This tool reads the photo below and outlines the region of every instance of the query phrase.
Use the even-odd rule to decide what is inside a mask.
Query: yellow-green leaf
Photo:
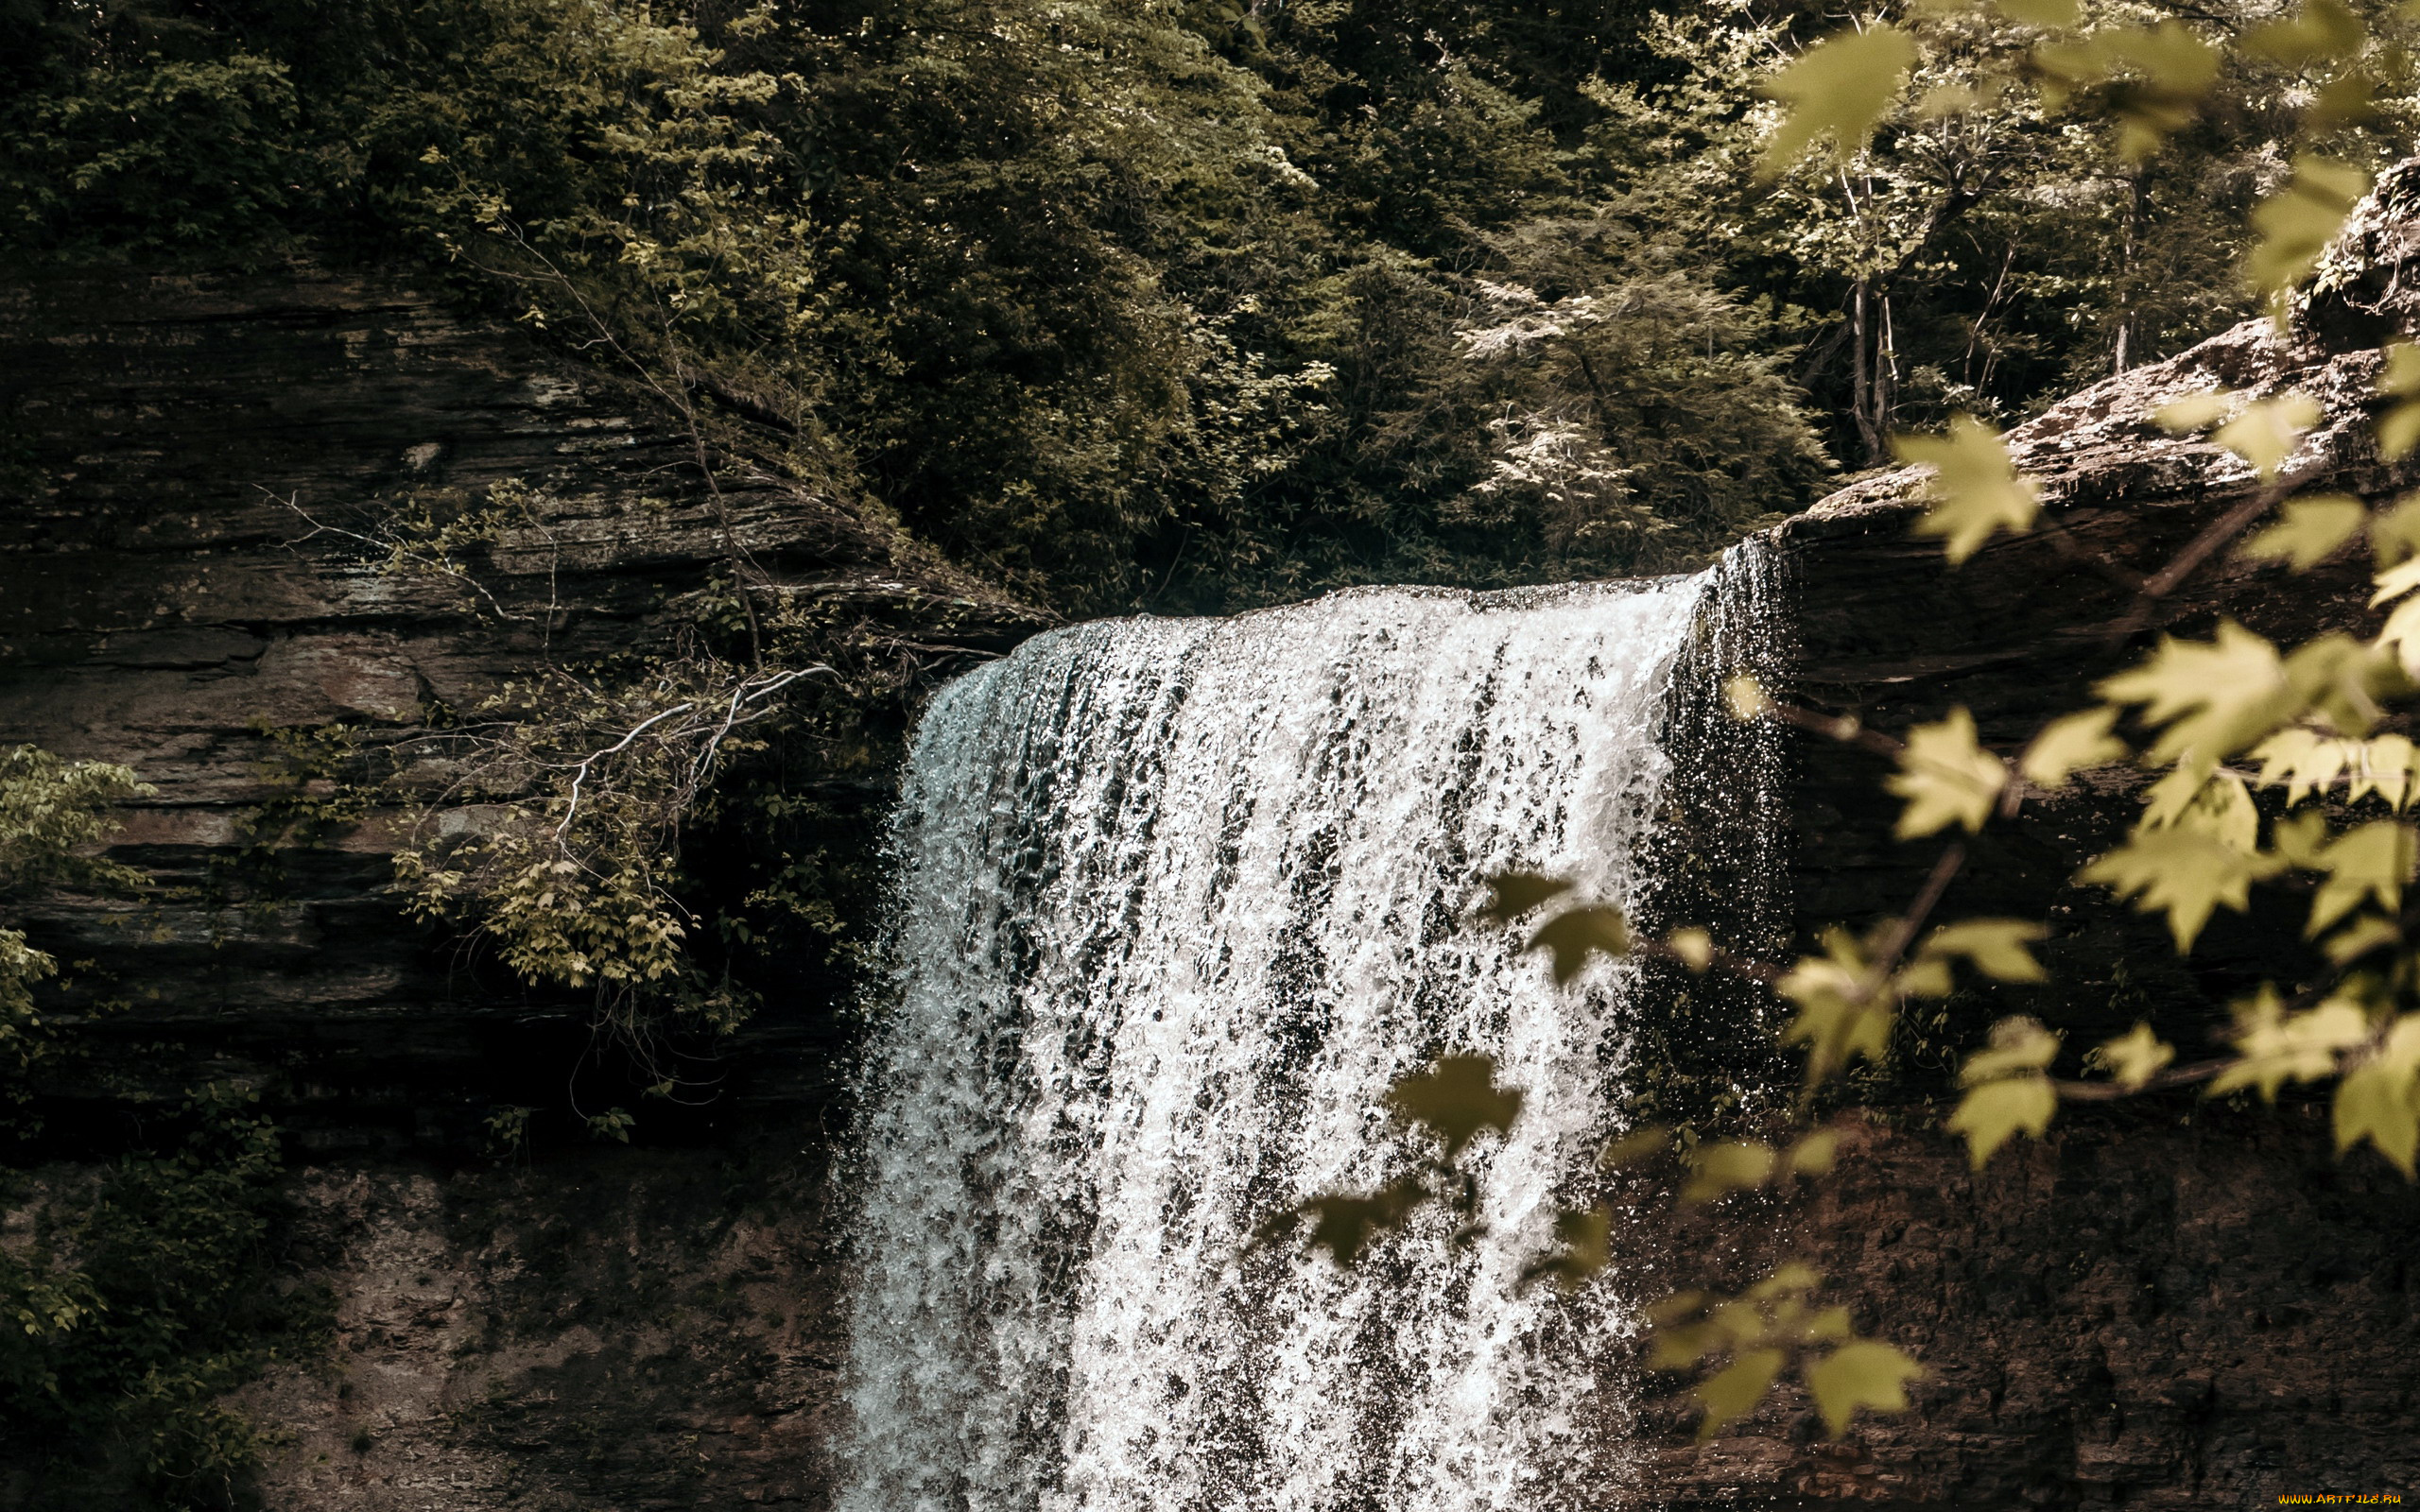
[[[1969,415],[1954,416],[1945,435],[1937,437],[1903,435],[1893,438],[1893,451],[1904,463],[1932,466],[1937,472],[1927,490],[1932,505],[1914,528],[1917,535],[1945,537],[1944,555],[1952,565],[1963,563],[1999,529],[2020,534],[2030,529],[2040,506],[2037,485],[2017,472],[1998,432]]]
[[[1863,149],[1904,85],[1917,59],[1916,43],[1909,34],[1888,25],[1874,25],[1861,31],[1843,31],[1818,43],[1761,88],[1760,93],[1784,104],[1786,113],[1769,139],[1756,169],[1759,179],[1773,179],[1828,134],[1833,140],[1832,160],[1843,166]]]
[[[1567,1211],[1558,1215],[1555,1227],[1561,1249],[1524,1267],[1521,1278],[1524,1283],[1540,1279],[1552,1279],[1566,1294],[1577,1289],[1604,1267],[1609,1259],[1611,1211],[1600,1203],[1584,1210]]]
[[[1690,926],[1675,930],[1667,936],[1665,945],[1693,971],[1702,973],[1711,965],[1716,950],[1710,933],[1702,927]]]
[[[1738,673],[1725,681],[1724,690],[1726,704],[1733,716],[1742,722],[1751,722],[1761,716],[1772,705],[1757,679],[1751,675]]]
[[[1484,1128],[1509,1133],[1521,1109],[1524,1095],[1518,1091],[1500,1089],[1495,1086],[1495,1062],[1485,1055],[1457,1055],[1441,1057],[1430,1070],[1398,1078],[1386,1096],[1387,1105],[1400,1116],[1432,1129],[1443,1140],[1448,1160]]]
[[[2318,421],[2322,412],[2315,400],[2298,391],[2250,404],[2212,434],[2211,440],[2243,457],[2263,479],[2272,479],[2299,445],[2302,438]]]
[[[2061,1038],[2029,1016],[2011,1016],[1997,1021],[1991,1031],[1989,1047],[1969,1057],[1961,1069],[1960,1084],[1971,1086],[1996,1078],[2041,1072],[2050,1064],[2059,1047]]]
[[[2079,881],[2101,885],[2119,897],[2134,899],[2138,910],[2167,912],[2179,954],[2188,953],[2215,908],[2222,904],[2238,912],[2247,905],[2251,882],[2273,875],[2284,867],[2281,859],[2246,853],[2200,832],[2181,827],[2138,832],[2124,845],[2102,855],[2079,872]]]
[[[1772,1174],[1776,1155],[1769,1145],[1751,1142],[1722,1142],[1700,1148],[1691,1159],[1691,1176],[1679,1195],[1683,1203],[1697,1203],[1712,1199],[1733,1190],[1761,1186]]]
[[[1548,949],[1552,955],[1552,973],[1558,986],[1565,986],[1585,968],[1591,951],[1620,956],[1631,948],[1626,923],[1619,910],[1608,906],[1593,905],[1569,910],[1544,924],[1529,940],[1526,950]]]
[[[2256,289],[2274,294],[2291,288],[2311,271],[2370,184],[2369,175],[2358,166],[2306,154],[2296,158],[2294,177],[2285,188],[2255,209],[2252,217],[2259,237],[2250,255],[2248,276]]]
[[[2366,31],[2359,17],[2337,0],[2310,0],[2296,15],[2250,29],[2238,40],[2242,50],[2292,69],[2358,54],[2366,39]]]
[[[2112,702],[2143,705],[2146,722],[2165,729],[2149,754],[2153,761],[2168,765],[2193,751],[2214,761],[2266,736],[2292,701],[2284,662],[2272,643],[2230,621],[2221,623],[2212,643],[2195,643],[2164,636],[2154,653],[2137,667],[2101,680],[2095,691]]]
[[[2193,392],[2171,401],[2153,413],[2155,421],[2172,434],[2182,435],[2204,429],[2217,422],[2234,408],[2243,395],[2235,390],[2218,389]]]
[[[2096,1048],[2091,1058],[2110,1071],[2114,1083],[2128,1091],[2138,1091],[2175,1058],[2175,1048],[2156,1037],[2146,1023],[2138,1022],[2127,1035],[2107,1040]]]
[[[2384,348],[2385,360],[2377,382],[2379,394],[2400,401],[2381,415],[2377,422],[2377,447],[2380,457],[2388,461],[2401,460],[2420,439],[2420,345],[2398,341]],[[2395,560],[2420,547],[2420,540],[2408,533],[2399,538],[2402,547]],[[2420,511],[2412,508],[2420,494],[2407,495],[2404,511],[2420,521]]]
[[[2370,538],[2376,565],[2383,570],[2420,554],[2420,490],[2405,494],[2395,505],[2371,518]],[[2407,346],[2397,349],[2412,352],[2415,366],[2420,368],[2420,347]],[[2420,414],[2420,404],[2414,404],[2415,414]]]
[[[2278,522],[2252,537],[2240,548],[2240,555],[2249,558],[2284,560],[2296,572],[2306,570],[2336,552],[2362,527],[2368,516],[2361,500],[2344,493],[2302,496],[2285,503]]]
[[[1610,1141],[1599,1155],[1598,1162],[1601,1169],[1613,1169],[1650,1159],[1664,1152],[1671,1143],[1670,1131],[1663,1125],[1648,1125]]]
[[[2103,705],[2061,717],[2044,728],[2028,747],[2018,765],[2026,781],[2040,788],[2054,790],[2065,786],[2074,772],[2122,761],[2132,752],[2111,733],[2119,711]]]
[[[1979,919],[1945,925],[1934,930],[1922,946],[1922,954],[1945,957],[1965,956],[1978,970],[1996,979],[2009,982],[2036,982],[2046,979],[2045,971],[2025,947],[2048,936],[2048,927],[2028,920]]]
[[[2344,1074],[2333,1102],[2333,1126],[2340,1156],[2365,1140],[2410,1179],[2415,1177],[2414,1158],[2420,1151],[2420,1014],[2404,1014],[2394,1021],[2372,1054]]]
[[[1893,831],[1901,839],[1929,834],[1954,824],[1979,831],[2009,779],[2006,765],[1998,757],[1979,748],[1971,714],[1961,706],[1938,723],[1917,726],[1909,732],[1898,771],[1886,782],[1889,790],[1908,802]]]
[[[2061,110],[2075,92],[2121,74],[2133,76],[2132,81],[2113,92],[2110,109],[2119,121],[2118,154],[2127,163],[2138,162],[2156,149],[2168,135],[2192,121],[2202,97],[2218,77],[2221,56],[2177,22],[2169,20],[2154,27],[2114,27],[2078,42],[2042,44],[2031,56],[2031,70],[2047,106]]]
[[[2390,820],[2377,820],[2360,827],[2325,848],[2316,864],[2330,874],[2314,897],[2306,934],[2312,938],[2369,898],[2375,898],[2386,913],[2393,914],[2399,908],[2402,885],[2411,877],[2414,856],[2414,836],[2411,827]]]
[[[1922,1367],[1897,1349],[1870,1339],[1842,1344],[1806,1370],[1806,1383],[1824,1422],[1827,1437],[1838,1438],[1845,1431],[1859,1407],[1889,1413],[1904,1412],[1909,1406],[1903,1385],[1924,1374]]]
[[[2373,915],[2363,915],[2325,942],[2323,948],[2329,960],[2340,967],[2348,964],[2373,950],[2400,942],[2403,936],[2401,929],[2392,920]]]
[[[2071,26],[2077,24],[2081,14],[2079,0],[1997,0],[1998,8],[2009,19],[2016,23],[2048,29]]]
[[[2238,1005],[2234,1040],[2239,1056],[2209,1084],[2207,1094],[2216,1097],[2245,1087],[2256,1087],[2271,1102],[2284,1082],[2319,1080],[2336,1074],[2339,1055],[2366,1043],[2372,1035],[2368,1016],[2357,1003],[2335,997],[2302,1014],[2287,1015],[2273,988],[2265,986],[2255,997]]]
[[[1709,1439],[1723,1426],[1754,1410],[1764,1399],[1786,1359],[1781,1349],[1759,1349],[1740,1351],[1730,1365],[1700,1384],[1696,1394],[1706,1409],[1697,1435],[1701,1443]]]
[[[1817,1130],[1803,1137],[1789,1147],[1786,1157],[1786,1164],[1792,1173],[1802,1175],[1821,1175],[1828,1172],[1835,1162],[1840,1138],[1833,1130]]]
[[[1967,1138],[1972,1164],[1979,1171],[2003,1143],[2020,1130],[2037,1138],[2046,1130],[2056,1109],[2057,1097],[2047,1077],[2035,1074],[1987,1081],[1969,1090],[1945,1126]]]
[[[1491,890],[1490,898],[1478,911],[1478,918],[1488,922],[1500,923],[1507,922],[1570,890],[1575,885],[1568,880],[1516,870],[1506,870],[1486,878]]]

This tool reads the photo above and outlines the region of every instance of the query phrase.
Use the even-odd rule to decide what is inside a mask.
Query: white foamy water
[[[1627,1326],[1601,1286],[1575,1300],[1515,1284],[1605,1132],[1624,1072],[1627,966],[1605,962],[1563,992],[1508,932],[1466,923],[1482,873],[1513,864],[1583,876],[1597,897],[1625,903],[1638,884],[1634,859],[1668,764],[1656,740],[1668,680],[1704,577],[1484,594],[1368,589],[1231,619],[1102,621],[1051,633],[943,688],[919,728],[897,823],[896,997],[876,1035],[868,1076],[849,1389],[856,1426],[839,1457],[842,1512],[1537,1512],[1564,1504],[1564,1487],[1617,1471],[1623,1406],[1601,1364]],[[1404,1169],[1405,1144],[1379,1104],[1392,1078],[1455,1050],[1493,1053],[1529,1105],[1511,1140],[1478,1146],[1485,1238],[1456,1249],[1442,1219],[1388,1243],[1350,1276],[1295,1244],[1254,1248],[1253,1231],[1270,1212],[1320,1190],[1373,1187]]]

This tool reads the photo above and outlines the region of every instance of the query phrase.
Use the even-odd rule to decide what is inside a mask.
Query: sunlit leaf
[[[2333,1104],[2333,1126],[2340,1156],[2365,1140],[2410,1179],[2414,1177],[2414,1153],[2420,1153],[2420,1014],[2404,1014],[2395,1020],[2374,1051],[2343,1075]]]
[[[2168,135],[2190,123],[2198,112],[2200,100],[2218,77],[2221,55],[2176,21],[2147,27],[2113,27],[2074,43],[2047,43],[2034,50],[2030,63],[2047,106],[2061,110],[2076,91],[2126,75],[2110,94],[2110,111],[2119,121],[2118,154],[2123,161],[2135,163],[2156,149]]]
[[[2401,929],[2392,920],[2373,915],[2363,915],[2324,943],[2323,950],[2331,962],[2339,966],[2346,965],[2373,950],[2400,942],[2403,936]]]
[[[1733,1190],[1759,1186],[1772,1176],[1776,1154],[1769,1145],[1749,1142],[1723,1142],[1702,1147],[1691,1157],[1691,1176],[1679,1195],[1685,1204],[1708,1201]]]
[[[1759,1349],[1740,1351],[1729,1366],[1702,1383],[1695,1392],[1705,1411],[1697,1435],[1701,1443],[1712,1438],[1724,1425],[1753,1411],[1764,1399],[1784,1364],[1785,1354],[1779,1349]]]
[[[2175,1058],[2175,1047],[2158,1039],[2146,1023],[2138,1022],[2127,1035],[2104,1041],[2094,1050],[2091,1059],[2108,1069],[2116,1085],[2132,1091],[2139,1090]]]
[[[2282,709],[2290,708],[2292,690],[2274,644],[2230,621],[2221,623],[2213,641],[2202,644],[2164,636],[2154,653],[2135,668],[2101,680],[2095,691],[2111,702],[2145,705],[2143,718],[2164,730],[2149,755],[2164,765],[2196,750],[2215,761],[2266,735]]]
[[[2103,854],[2078,873],[2079,881],[2099,884],[2146,912],[2166,911],[2179,954],[2188,953],[2216,907],[2222,905],[2240,912],[2248,903],[2250,885],[2283,868],[2282,859],[2245,853],[2199,832],[2180,827],[2138,832],[2122,846]]]
[[[2047,979],[2045,971],[2026,948],[2028,944],[2048,937],[2048,927],[2028,920],[1979,919],[1945,925],[1933,931],[1921,947],[1923,954],[1966,957],[1979,971],[2006,982],[2035,982]]]
[[[2379,117],[2377,102],[2377,82],[2360,69],[2349,69],[2322,84],[2304,112],[2303,123],[2306,130],[2318,135],[2349,125],[2366,124]]]
[[[2273,989],[2265,986],[2255,997],[2238,1005],[2234,1040],[2239,1057],[2209,1083],[2208,1095],[2215,1096],[2254,1086],[2271,1102],[2284,1082],[2325,1079],[2336,1073],[2340,1054],[2365,1044],[2372,1036],[2368,1016],[2357,1003],[2335,997],[2304,1013],[2288,1015]]]
[[[1858,1407],[1894,1414],[1908,1409],[1904,1384],[1924,1375],[1922,1367],[1897,1349],[1870,1339],[1842,1344],[1806,1370],[1806,1384],[1825,1425],[1826,1435],[1836,1439],[1845,1432]]]
[[[2210,770],[2204,764],[2188,762],[2175,767],[2143,796],[2147,807],[2139,827],[2148,830],[2170,825],[2203,833],[2234,850],[2247,853],[2257,850],[2260,816],[2242,779],[2231,772]]]
[[[2243,457],[2263,479],[2271,479],[2299,445],[2302,438],[2318,421],[2322,412],[2316,401],[2298,391],[2250,404],[2212,434],[2211,440]]]
[[[1478,917],[1484,921],[1498,923],[1507,922],[1570,890],[1574,885],[1571,881],[1515,870],[1506,870],[1486,878],[1491,890],[1490,899],[1478,909]]]
[[[2238,553],[2248,558],[2284,560],[2297,573],[2308,569],[2334,553],[2361,529],[2368,516],[2361,500],[2344,493],[2302,496],[2285,503],[2277,522],[2246,541]]]
[[[2025,781],[2044,789],[2053,790],[2064,787],[2074,772],[2121,761],[2131,754],[2128,747],[2111,732],[2119,713],[2117,709],[2101,706],[2061,717],[2044,728],[2028,747],[2018,765]]]
[[[1972,716],[1962,707],[1955,709],[1941,722],[1914,727],[1909,733],[1898,769],[1885,785],[1908,803],[1893,830],[1901,839],[1929,834],[1956,823],[1971,831],[1981,829],[2009,777],[2004,762],[1979,747]]]
[[[1997,431],[1970,416],[1954,416],[1945,435],[1937,437],[1903,435],[1893,438],[1893,450],[1903,463],[1931,466],[1937,471],[1927,489],[1931,507],[1914,528],[1918,535],[1944,537],[1944,555],[1952,565],[1962,563],[2000,529],[2021,534],[2030,529],[2040,506],[2036,484],[2018,473]]]
[[[1841,31],[1817,43],[1762,87],[1760,93],[1785,105],[1785,114],[1767,143],[1756,171],[1759,179],[1771,180],[1810,150],[1822,136],[1833,138],[1832,161],[1843,166],[1864,148],[1907,80],[1918,55],[1915,42],[1906,32],[1879,23],[1860,30]]]
[[[2080,0],[1997,0],[1998,8],[2009,19],[2019,24],[2045,28],[2061,28],[2076,25],[2081,15]]]
[[[1558,1215],[1554,1228],[1561,1249],[1524,1267],[1520,1280],[1525,1283],[1539,1279],[1552,1279],[1566,1293],[1575,1291],[1607,1265],[1610,1250],[1611,1211],[1601,1204],[1582,1210],[1564,1211]]]
[[[1715,949],[1711,935],[1703,928],[1691,926],[1674,930],[1665,937],[1665,945],[1693,971],[1703,972],[1713,962]]]
[[[2370,537],[2376,565],[2381,569],[2397,565],[2420,553],[2420,490],[2405,494],[2395,505],[2371,517]],[[2420,367],[2420,347],[2400,348],[2413,353],[2414,367]],[[2415,416],[2420,416],[2420,404],[2414,404]]]
[[[1663,1125],[1648,1125],[1611,1141],[1599,1154],[1598,1163],[1601,1169],[1612,1169],[1651,1159],[1668,1149],[1671,1143],[1671,1131]]]
[[[2219,389],[2195,392],[2172,400],[2154,413],[2155,421],[2172,434],[2182,435],[2201,430],[2216,423],[2232,410],[2242,397],[2238,391]]]
[[[2040,1072],[2048,1066],[2058,1051],[2061,1040],[2037,1021],[2028,1016],[2011,1016],[1995,1022],[1987,1048],[1969,1057],[1960,1070],[1960,1084],[1970,1086],[1999,1077]]]
[[[2360,827],[2325,848],[2316,864],[2330,874],[2313,898],[2306,935],[2312,938],[2366,900],[2374,897],[2387,914],[2399,909],[2402,885],[2411,878],[2414,856],[2414,833],[2408,825],[2380,819]]]
[[[2286,187],[2256,208],[2251,217],[2259,235],[2249,257],[2249,279],[2256,289],[2275,294],[2300,283],[2314,267],[2371,183],[2368,173],[2356,166],[2306,154],[2296,158],[2294,177]]]
[[[1742,722],[1751,722],[1760,717],[1772,705],[1757,679],[1748,674],[1737,674],[1726,680],[1724,687],[1726,704],[1733,716]]]
[[[2336,0],[2309,0],[2296,15],[2249,29],[2238,42],[2242,50],[2292,69],[2358,54],[2366,40],[2366,30],[2359,17]]]
[[[1608,905],[1594,905],[1570,910],[1545,923],[1529,941],[1526,950],[1547,949],[1552,954],[1552,973],[1558,986],[1568,985],[1586,966],[1591,951],[1618,955],[1628,953],[1631,944],[1623,914]]]
[[[1817,1130],[1803,1137],[1789,1147],[1784,1160],[1789,1170],[1798,1175],[1820,1175],[1829,1172],[1835,1161],[1839,1144],[1839,1136],[1832,1130]]]
[[[2398,341],[2384,348],[2385,360],[2377,382],[2379,394],[2400,401],[2380,416],[2377,426],[2378,454],[2383,460],[2395,461],[2409,454],[2420,438],[2420,345]],[[2420,547],[2420,525],[2397,536],[2402,548],[2394,558],[2398,560]],[[2404,507],[2415,520],[2420,520],[2420,510],[2411,507],[2420,495],[2407,496]]]
[[[1838,930],[1826,936],[1828,955],[1802,957],[1777,986],[1777,991],[1799,1006],[1799,1012],[1783,1030],[1782,1042],[1808,1046],[1807,1084],[1813,1086],[1845,1065],[1851,1057],[1861,1055],[1878,1063],[1885,1055],[1893,1014],[1890,1005],[1868,1001],[1861,995],[1864,963],[1852,937]]]
[[[1509,1133],[1523,1106],[1521,1091],[1495,1086],[1495,1062],[1485,1055],[1457,1055],[1441,1057],[1430,1070],[1398,1078],[1386,1096],[1386,1104],[1401,1117],[1430,1128],[1443,1140],[1449,1160],[1484,1128]]]
[[[1969,1090],[1945,1126],[1967,1139],[1972,1165],[1979,1171],[2001,1145],[2020,1130],[2037,1138],[2046,1130],[2056,1110],[2057,1097],[2047,1077],[2030,1074],[1985,1082]]]

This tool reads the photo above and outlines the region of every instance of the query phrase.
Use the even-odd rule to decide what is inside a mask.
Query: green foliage
[[[0,1249],[0,1451],[59,1496],[85,1483],[138,1487],[144,1506],[212,1508],[232,1504],[256,1460],[258,1442],[250,1422],[222,1400],[278,1356],[317,1349],[322,1322],[312,1297],[274,1285],[282,1158],[273,1125],[252,1108],[253,1095],[213,1086],[196,1093],[186,1111],[194,1129],[172,1154],[127,1156],[87,1189],[53,1187],[31,1204],[39,1220],[30,1247]]]

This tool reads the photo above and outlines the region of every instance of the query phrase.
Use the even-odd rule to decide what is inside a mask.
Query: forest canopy
[[[415,261],[532,325],[610,318],[629,360],[697,370],[708,397],[790,430],[820,474],[1021,593],[1066,610],[1226,609],[1366,579],[1493,584],[1683,569],[1959,411],[2006,424],[2084,381],[2169,354],[2255,307],[2242,276],[2245,210],[2285,180],[2302,146],[2376,169],[2413,124],[2415,76],[2400,44],[2372,43],[2360,99],[2296,124],[2313,90],[2289,57],[2239,79],[2150,158],[2110,155],[2108,114],[2031,91],[1968,96],[1955,38],[1934,51],[1908,112],[1847,168],[1816,155],[1768,183],[1752,171],[1779,109],[1758,87],[1841,17],[1786,5],[1219,0],[886,0],[652,8],[600,0],[10,0],[0,15],[0,110],[13,151],[0,168],[0,234],[18,262]],[[2209,22],[2236,30],[2284,9],[2234,3]],[[1969,64],[2005,41],[1975,23]]]

